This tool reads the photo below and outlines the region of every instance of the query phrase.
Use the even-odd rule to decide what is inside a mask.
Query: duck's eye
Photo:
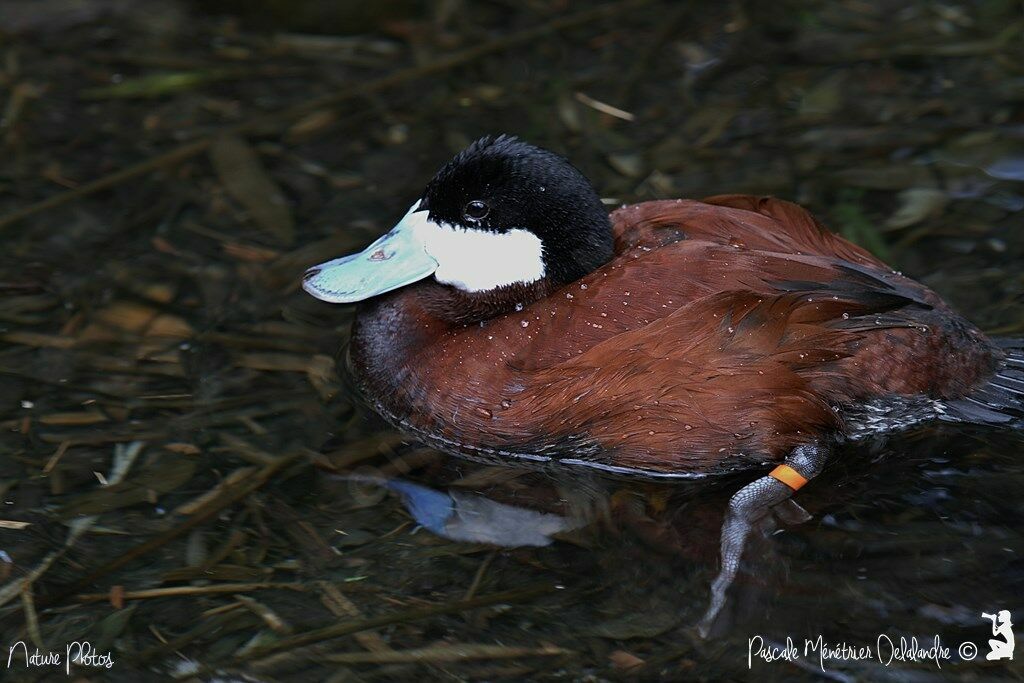
[[[465,206],[463,215],[466,220],[475,222],[481,220],[487,216],[489,212],[489,207],[485,202],[478,200],[471,201]]]

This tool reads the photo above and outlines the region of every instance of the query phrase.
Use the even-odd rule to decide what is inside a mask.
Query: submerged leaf
[[[111,85],[84,89],[80,95],[86,99],[139,98],[154,98],[197,88],[209,83],[237,77],[237,73],[228,70],[212,69],[205,71],[175,72],[151,74],[137,78],[127,79]]]
[[[551,544],[553,534],[580,528],[585,522],[549,513],[544,513],[500,503],[480,495],[456,491],[444,492],[399,479],[352,477],[352,479],[385,487],[399,495],[409,512],[419,524],[440,536],[456,541],[493,544],[505,547],[544,546]]]
[[[238,136],[228,135],[219,138],[210,148],[210,159],[222,183],[229,194],[242,205],[256,224],[283,244],[290,245],[294,239],[294,222],[284,194],[266,172],[258,156],[249,144]]]
[[[901,205],[897,210],[886,222],[886,227],[893,228],[902,228],[914,225],[941,212],[948,202],[948,196],[944,191],[933,188],[910,188],[899,193]]]
[[[1024,181],[1024,156],[1013,156],[1000,159],[986,166],[984,169],[989,176],[1002,180]]]
[[[668,631],[678,624],[681,618],[678,612],[668,609],[658,612],[653,612],[649,610],[641,610],[627,613],[615,618],[594,625],[584,630],[583,634],[618,640],[623,640],[633,638],[652,638]]]

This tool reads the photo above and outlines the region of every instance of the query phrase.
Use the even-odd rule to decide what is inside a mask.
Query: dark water
[[[388,429],[353,397],[332,358],[347,336],[352,311],[313,301],[295,286],[305,266],[363,247],[399,217],[440,163],[479,134],[506,131],[566,154],[612,203],[737,192],[772,194],[804,203],[827,224],[930,286],[992,335],[1024,336],[1024,34],[1019,3],[649,3],[351,97],[309,102],[592,7],[585,3],[383,3],[373,12],[356,3],[217,3],[0,0],[0,518],[0,673],[14,681],[63,678],[63,669],[4,661],[13,644],[63,653],[68,642],[87,640],[115,660],[110,668],[77,669],[88,680],[242,680],[669,680],[1019,680],[1021,661],[988,662],[989,614],[1005,609],[1024,625],[1024,472],[1020,434],[925,428],[885,443],[848,447],[797,499],[814,517],[803,525],[768,528],[750,549],[721,630],[702,641],[691,627],[705,607],[726,500],[749,476],[676,487],[488,468],[447,458]],[[542,511],[585,513],[592,523],[542,548],[505,549],[444,539],[418,528],[396,496],[351,483],[351,472],[394,477]],[[882,660],[912,637],[926,649],[941,640],[939,661]],[[821,664],[804,640],[872,649]],[[789,636],[801,655],[792,663],[747,656],[758,645],[784,647]],[[78,189],[63,204],[5,221],[35,203]],[[152,157],[159,160],[131,178],[110,175]],[[979,656],[966,662],[960,647],[977,644]]]

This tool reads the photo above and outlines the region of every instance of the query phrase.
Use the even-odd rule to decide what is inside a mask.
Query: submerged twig
[[[242,593],[260,590],[279,590],[308,591],[309,587],[305,583],[295,582],[249,582],[245,583],[225,583],[200,586],[178,586],[122,592],[120,596],[123,600],[153,599],[180,596],[190,596],[229,593]],[[75,595],[74,600],[81,602],[99,602],[109,600],[111,593],[88,593]]]
[[[48,553],[23,579],[10,581],[7,585],[0,586],[0,606],[4,605],[20,593],[24,599],[24,586],[29,586],[46,573],[56,560],[77,544],[78,540],[92,527],[96,520],[96,516],[89,515],[77,518],[69,523],[69,532],[62,546]],[[108,477],[108,484],[118,484],[126,474],[126,470],[120,462],[123,458],[124,451],[115,451],[115,462]],[[127,447],[128,452],[137,455],[143,445],[140,441]],[[25,613],[27,624],[34,616],[34,601],[32,615],[27,608]],[[41,602],[44,606],[51,603],[53,598]]]
[[[21,595],[23,608],[26,622],[26,628],[33,643],[37,648],[46,649],[45,645],[42,638],[39,626],[38,616],[33,595],[32,584],[30,581],[25,581],[22,585]]]
[[[364,615],[353,602],[349,599],[332,583],[325,581],[319,581],[318,585],[323,593],[321,601],[335,616],[363,619]],[[355,634],[355,638],[363,647],[372,652],[389,651],[393,648],[375,631],[367,631]]]
[[[484,644],[464,643],[450,645],[384,652],[349,652],[326,655],[323,659],[334,663],[357,664],[430,663],[447,663],[480,660],[516,659],[530,657],[546,657],[572,654],[572,651],[550,645],[538,647],[516,647]]]
[[[181,649],[193,641],[205,635],[229,628],[234,625],[256,619],[249,611],[239,612],[242,606],[239,602],[229,606],[235,608],[200,621],[195,627],[179,636],[144,650],[133,657],[129,657],[128,661],[137,666],[145,663],[166,653]]]
[[[600,112],[625,121],[633,122],[636,116],[632,113],[591,97],[582,92],[576,92],[574,96],[576,100],[593,109]]]
[[[556,590],[556,586],[549,583],[543,583],[520,589],[496,593],[468,600],[457,601],[441,605],[418,608],[392,614],[383,615],[360,621],[344,622],[305,632],[249,651],[248,656],[263,656],[282,650],[314,643],[398,623],[403,623],[451,613],[464,611],[501,603],[530,599]]]
[[[107,563],[102,565],[74,583],[57,590],[55,594],[47,598],[44,604],[50,605],[78,592],[95,581],[169,542],[213,517],[226,507],[242,499],[263,485],[282,469],[293,462],[300,456],[301,451],[282,456],[273,463],[266,466],[239,484],[236,488],[227,490],[220,498],[212,500],[179,525],[139,545]]]

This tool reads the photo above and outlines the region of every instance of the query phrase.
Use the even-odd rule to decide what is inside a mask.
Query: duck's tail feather
[[[1003,349],[1006,356],[988,382],[967,396],[946,402],[947,416],[958,421],[980,424],[1002,426],[1024,430],[1024,338],[998,338],[993,340]]]

